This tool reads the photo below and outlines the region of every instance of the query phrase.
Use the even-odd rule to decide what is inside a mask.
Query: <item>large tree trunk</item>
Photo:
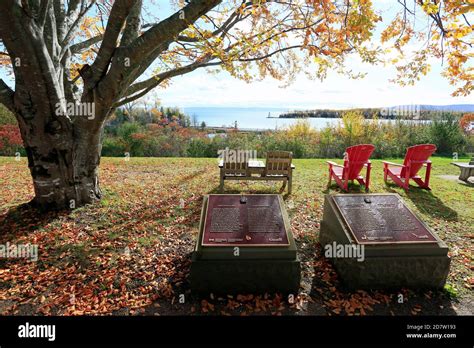
[[[100,130],[93,133],[80,132],[75,126],[72,130],[66,129],[52,135],[47,132],[37,132],[32,128],[29,137],[24,138],[29,167],[33,180],[35,195],[32,204],[46,210],[57,209],[73,209],[101,198],[98,177],[98,170],[100,159]],[[69,140],[62,143],[61,139]]]
[[[34,205],[46,210],[57,209],[73,209],[82,205],[93,202],[101,197],[101,193],[98,178],[98,166],[100,157],[100,153],[96,150],[91,149],[83,154],[74,154],[72,149],[68,150],[61,149],[56,147],[52,144],[44,143],[41,147],[37,148],[28,147],[27,149],[29,167],[32,174],[35,197],[32,202]],[[77,155],[85,158],[88,162],[86,167],[78,167],[73,159]]]
[[[100,137],[104,117],[95,117],[107,114],[110,108],[95,109],[93,117],[86,113],[65,116],[64,109],[62,113],[58,113],[57,101],[61,99],[53,95],[45,96],[40,100],[33,100],[29,98],[30,94],[20,88],[15,100],[17,116],[22,137],[27,154],[29,167],[32,176],[35,195],[32,204],[45,210],[60,209],[73,209],[95,201],[101,197],[98,178],[98,169],[100,161],[101,148]],[[97,105],[92,95],[83,100],[84,105]]]

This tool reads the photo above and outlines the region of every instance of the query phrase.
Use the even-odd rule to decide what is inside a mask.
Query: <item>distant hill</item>
[[[474,104],[454,104],[452,105],[420,105],[420,109],[422,110],[431,111],[441,111],[462,112],[474,112]],[[409,106],[407,105],[403,105],[400,107]]]

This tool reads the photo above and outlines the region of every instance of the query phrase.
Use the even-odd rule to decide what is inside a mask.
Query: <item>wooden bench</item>
[[[456,166],[460,168],[461,172],[460,173],[459,180],[461,180],[465,182],[468,182],[469,177],[474,176],[474,156],[473,156],[470,161],[469,163],[452,162],[451,164]]]
[[[220,191],[222,192],[224,188],[224,184],[225,180],[255,180],[278,181],[284,181],[281,189],[283,192],[288,182],[288,193],[291,194],[292,188],[292,173],[295,167],[292,163],[292,153],[285,151],[269,151],[267,154],[266,163],[262,163],[264,161],[242,158],[238,161],[227,161],[221,160],[219,164],[220,172]]]

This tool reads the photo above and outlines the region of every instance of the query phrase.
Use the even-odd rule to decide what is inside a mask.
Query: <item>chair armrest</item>
[[[433,163],[429,160],[425,160],[427,161],[410,161],[410,163],[418,163],[416,164],[422,163],[424,167],[425,165],[425,168],[428,164],[432,164]]]
[[[390,165],[394,166],[405,167],[403,164],[399,164],[387,161],[382,161],[384,165]]]
[[[371,166],[371,161],[369,160],[363,165],[366,167]]]
[[[345,167],[342,165],[340,165],[334,162],[330,161],[325,161],[331,166],[335,166],[343,168]]]

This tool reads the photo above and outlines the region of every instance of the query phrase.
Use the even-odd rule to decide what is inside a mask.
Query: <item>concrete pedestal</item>
[[[363,245],[364,255],[363,262],[353,257],[334,257],[330,258],[343,284],[348,288],[355,289],[399,288],[403,287],[416,288],[443,288],[449,271],[450,259],[447,255],[448,251],[448,246],[423,223],[423,225],[436,240],[431,243],[416,243],[416,242],[368,244]],[[327,245],[350,245],[357,248],[362,247],[357,242],[347,222],[334,200],[335,195],[326,195],[325,199],[323,219],[321,223],[319,239],[324,251]],[[405,222],[401,217],[398,222],[402,227]],[[362,195],[370,200],[371,194]],[[398,214],[395,209],[392,214]],[[390,225],[387,232],[390,233]],[[394,231],[396,226],[392,226]]]
[[[192,259],[190,279],[192,291],[198,293],[231,294],[276,292],[289,293],[297,293],[300,282],[300,263],[297,257],[296,246],[291,232],[287,214],[284,205],[283,199],[278,195],[281,212],[288,238],[288,245],[262,246],[255,245],[249,246],[234,246],[230,245],[222,246],[203,246],[202,244],[208,201],[208,196],[205,195],[201,215],[200,229]]]

